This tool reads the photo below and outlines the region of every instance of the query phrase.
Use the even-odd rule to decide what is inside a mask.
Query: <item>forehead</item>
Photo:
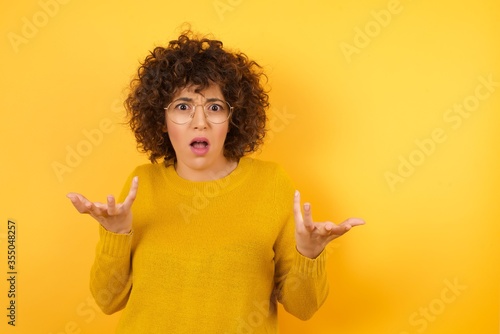
[[[198,86],[192,85],[187,86],[176,91],[173,97],[173,101],[179,98],[186,97],[193,99],[202,99],[215,98],[224,99],[223,95],[219,85],[217,84],[212,84],[206,88],[202,90],[198,90]]]

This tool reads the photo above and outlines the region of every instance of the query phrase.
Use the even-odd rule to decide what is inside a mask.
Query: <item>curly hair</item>
[[[247,57],[244,53],[225,50],[221,41],[204,37],[197,37],[188,29],[182,33],[177,40],[170,41],[167,47],[157,47],[145,58],[130,85],[130,92],[125,102],[125,107],[129,118],[128,123],[135,135],[138,149],[148,154],[149,160],[153,163],[162,158],[167,166],[176,162],[176,155],[168,135],[163,130],[165,122],[165,108],[171,101],[178,90],[190,86],[195,86],[197,93],[215,83],[219,86],[224,97],[235,109],[230,119],[229,128],[225,141],[223,154],[228,160],[237,161],[246,154],[256,151],[263,142],[266,130],[266,111],[269,106],[269,97],[262,85],[262,79],[267,79],[260,65]]]

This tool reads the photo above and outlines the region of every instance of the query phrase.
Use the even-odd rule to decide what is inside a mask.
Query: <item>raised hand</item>
[[[89,214],[95,219],[107,230],[111,232],[126,234],[130,232],[132,228],[132,214],[131,207],[136,197],[138,186],[138,178],[134,177],[128,194],[123,203],[116,204],[114,196],[111,195],[107,197],[107,203],[92,202],[79,193],[69,193],[67,196],[78,211],[83,214]]]
[[[300,194],[297,190],[294,197],[294,214],[296,227],[295,234],[297,250],[304,256],[311,258],[315,258],[320,254],[330,241],[341,236],[347,232],[353,227],[365,224],[363,220],[359,218],[350,218],[338,225],[328,221],[326,222],[313,222],[311,211],[311,206],[308,202],[304,204],[304,216],[302,216]]]

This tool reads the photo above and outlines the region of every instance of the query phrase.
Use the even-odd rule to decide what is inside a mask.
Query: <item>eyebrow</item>
[[[194,100],[192,98],[186,97],[181,97],[176,99],[172,102],[180,101],[189,102],[193,102]],[[204,102],[215,102],[217,101],[224,102],[224,100],[217,98],[209,98]]]

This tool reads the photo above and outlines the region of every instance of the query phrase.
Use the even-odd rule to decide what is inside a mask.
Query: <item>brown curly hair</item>
[[[266,111],[269,106],[268,95],[262,84],[263,79],[267,79],[261,66],[241,52],[231,52],[224,49],[221,41],[204,37],[196,37],[192,31],[188,30],[181,33],[177,40],[170,41],[167,47],[156,47],[144,60],[130,86],[131,90],[125,102],[128,118],[128,123],[135,135],[138,149],[147,154],[152,163],[163,157],[166,165],[176,162],[176,155],[167,133],[163,131],[165,120],[165,108],[172,100],[177,90],[193,85],[198,93],[214,83],[219,86],[224,97],[235,110],[230,119],[229,128],[224,145],[224,155],[227,159],[236,161],[246,154],[256,151],[263,141],[265,135]]]

